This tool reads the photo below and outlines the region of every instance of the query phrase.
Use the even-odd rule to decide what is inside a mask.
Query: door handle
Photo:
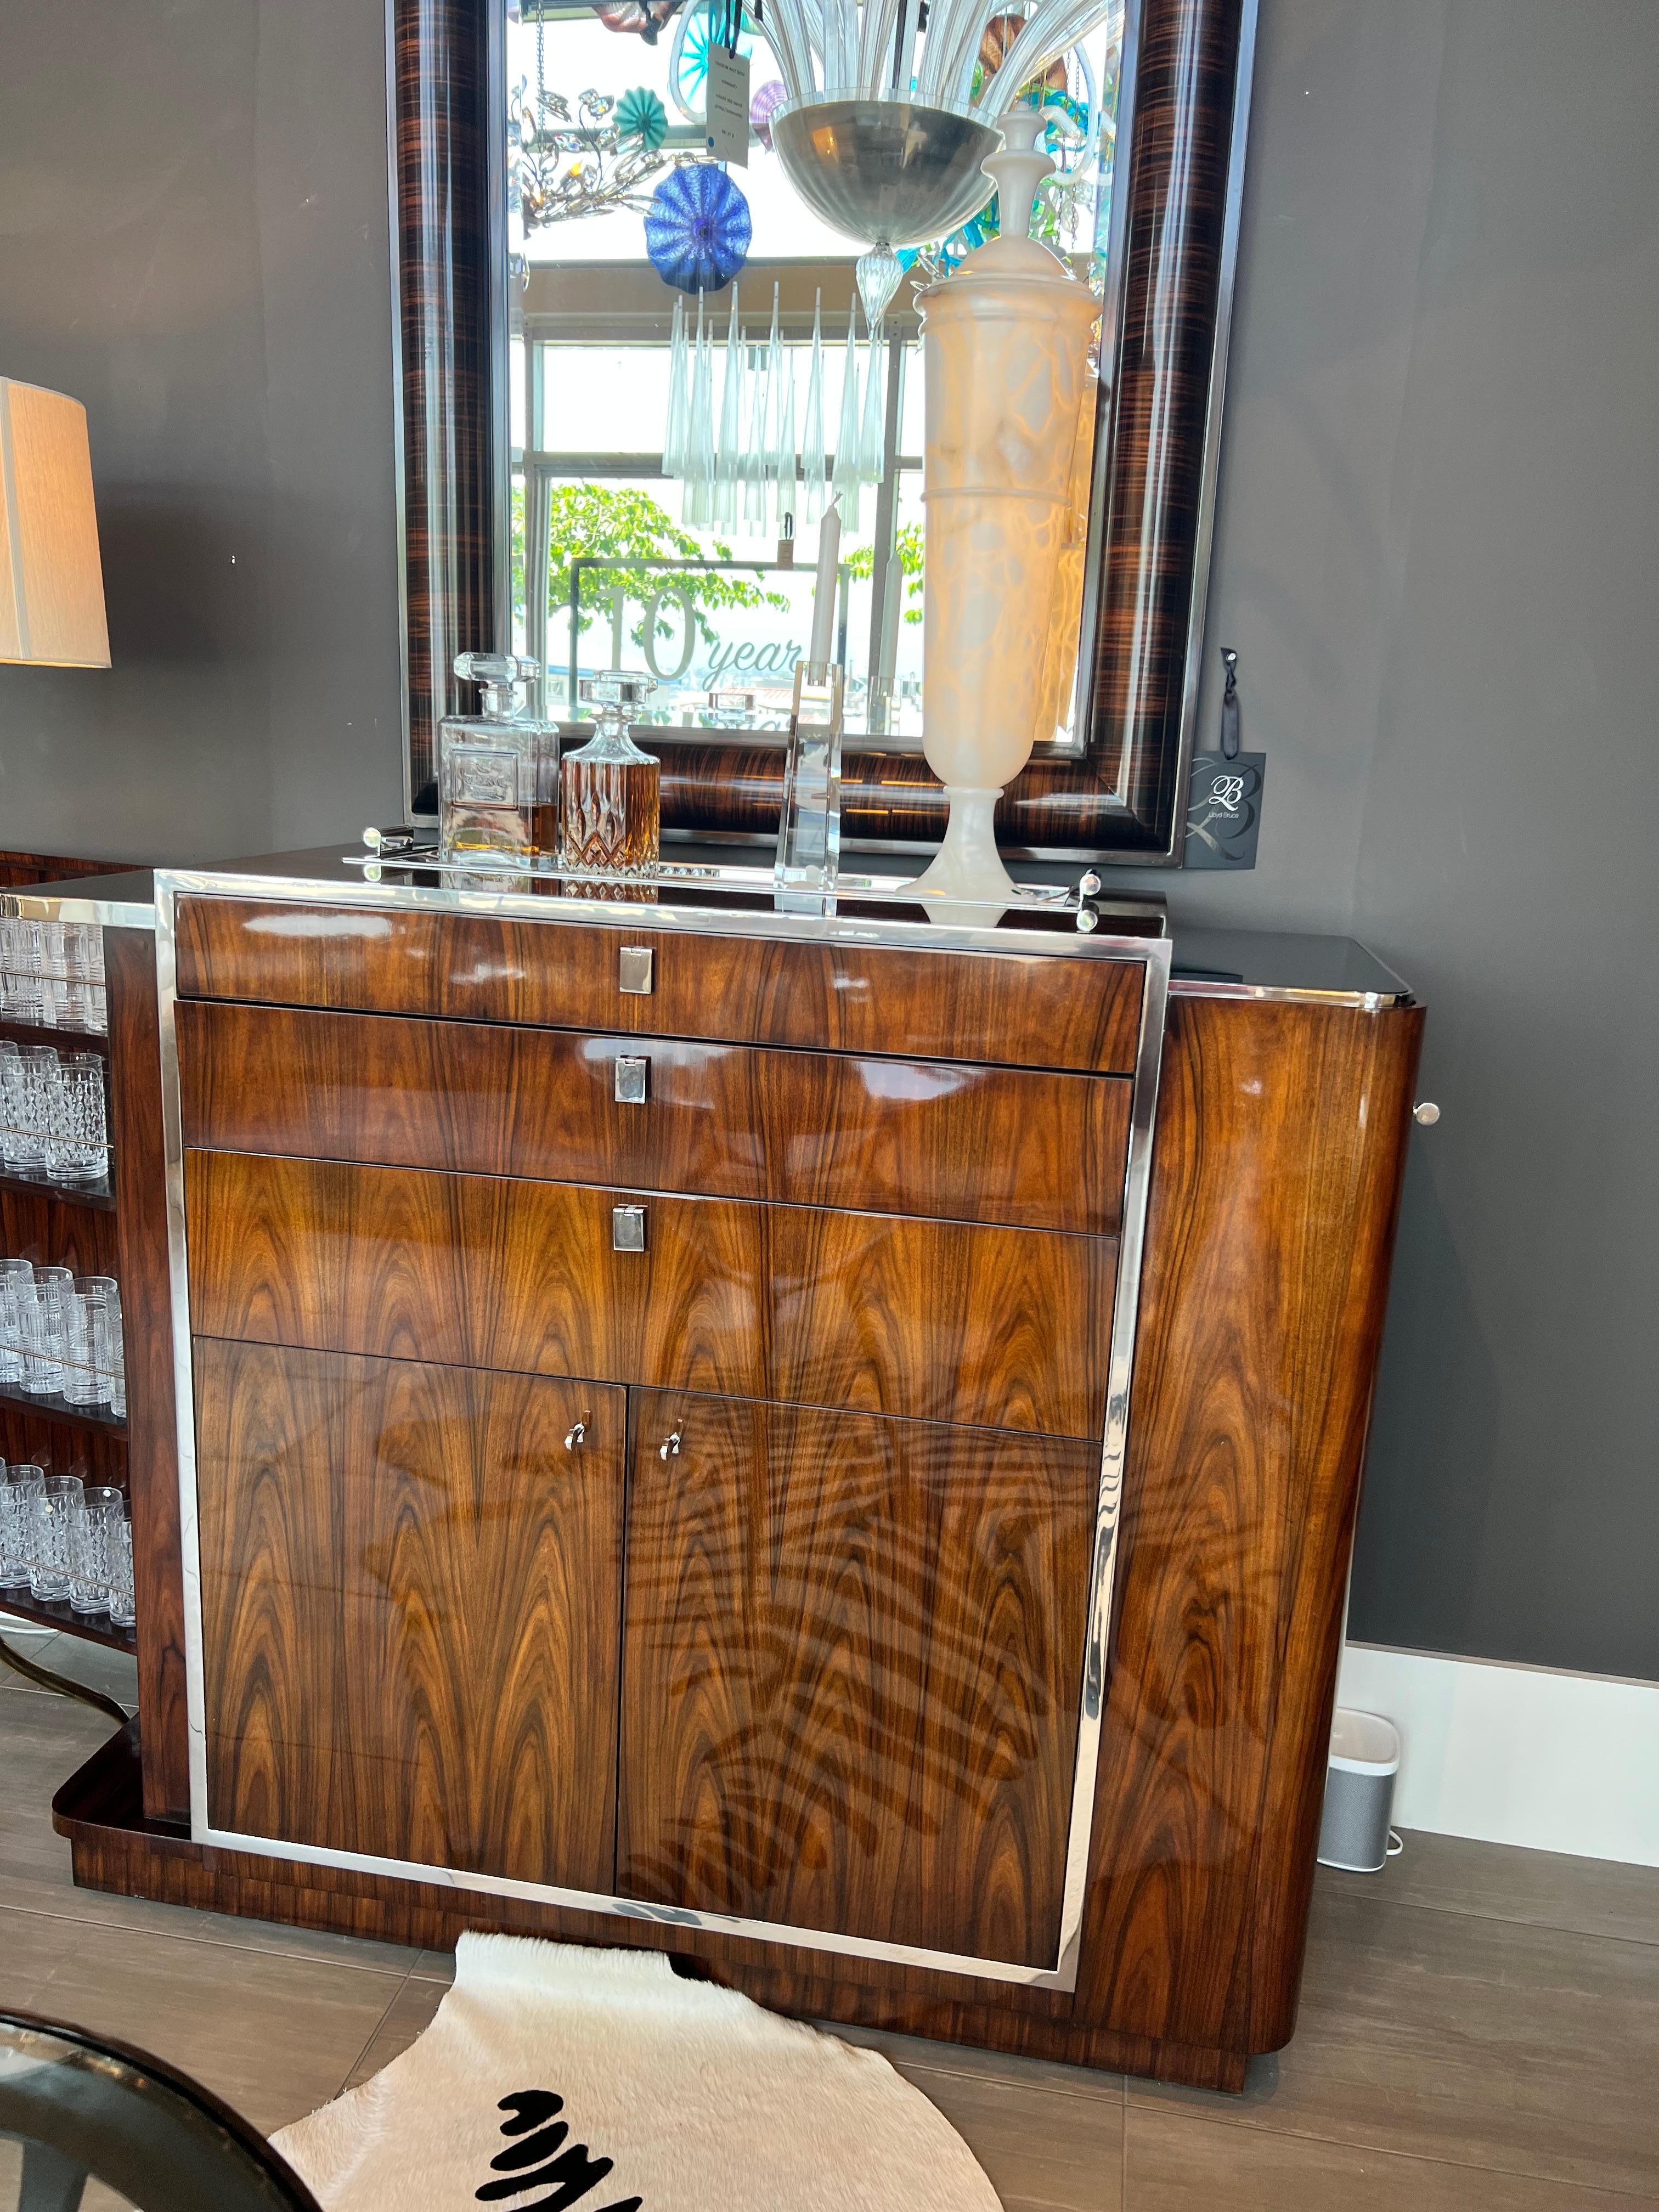
[[[659,1457],[666,1462],[670,1457],[679,1455],[682,1443],[682,1431],[677,1428],[659,1448]]]

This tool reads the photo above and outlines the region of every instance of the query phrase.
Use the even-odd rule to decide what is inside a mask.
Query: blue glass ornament
[[[663,143],[668,130],[667,112],[660,98],[649,88],[637,88],[626,92],[619,100],[614,114],[618,131],[624,138],[637,138],[647,151],[655,152]]]
[[[647,252],[653,266],[667,283],[689,293],[722,289],[743,266],[753,235],[750,211],[744,193],[723,170],[709,163],[676,167],[658,186],[645,219]]]

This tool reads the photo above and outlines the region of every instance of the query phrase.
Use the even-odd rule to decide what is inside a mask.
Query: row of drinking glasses
[[[125,1419],[126,1409],[122,1316],[118,1284],[111,1276],[76,1277],[64,1267],[35,1266],[24,1258],[0,1258],[0,1385],[34,1396],[61,1396],[67,1404],[88,1408],[107,1406],[114,1419]]]
[[[0,1608],[5,1590],[27,1589],[36,1600],[69,1603],[75,1613],[106,1613],[113,1626],[131,1627],[136,1620],[132,1535],[126,1500],[118,1488],[85,1485],[78,1476],[47,1474],[39,1465],[0,1462]]]
[[[96,925],[0,916],[0,1018],[48,1026],[105,1034],[107,1022],[102,928]]]
[[[19,1047],[14,1041],[0,1038],[0,1169],[9,1174],[70,1185],[94,1185],[108,1177],[109,1152],[103,1060],[94,1053],[61,1054],[52,1046]]]

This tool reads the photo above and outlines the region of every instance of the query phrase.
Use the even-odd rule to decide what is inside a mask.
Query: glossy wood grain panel
[[[1127,2071],[1211,2089],[1241,2087],[1245,2065],[1241,2054],[1158,2044],[1073,2023],[1059,2014],[1054,1994],[1003,1985],[993,2003],[978,1995],[953,1998],[939,1991],[944,1978],[875,1960],[842,1959],[678,1927],[587,1913],[516,1899],[198,1844],[145,1820],[139,1799],[137,1751],[131,1728],[117,1735],[62,1785],[52,1801],[53,1827],[70,1843],[75,1881],[81,1887],[410,1946],[449,1950],[465,1929],[495,1930],[600,1946],[655,1949],[683,1960],[689,1972],[742,1990],[773,2010],[811,2021],[831,2020],[1097,2068]]]
[[[76,1274],[117,1273],[117,1225],[112,1211],[85,1207],[66,1203],[43,1187],[23,1188],[20,1183],[0,1188],[0,1256],[27,1258],[36,1265],[68,1266]]]
[[[1097,1234],[1115,1232],[1121,1212],[1131,1085],[1121,1079],[318,1012],[195,1002],[177,1009],[184,1129],[189,1145],[845,1207]],[[643,1103],[618,1102],[617,1061],[642,1063]]]
[[[186,1169],[192,1322],[203,1333],[298,1346],[672,1387],[1096,1438],[1102,1432],[1116,1246],[1113,1241],[719,1200],[655,1198],[605,1189],[231,1154],[191,1152]],[[646,1205],[646,1251],[612,1250],[612,1208],[628,1201]]]
[[[1133,1071],[1143,975],[1139,963],[1070,953],[969,953],[837,943],[808,943],[550,921],[545,923],[399,910],[305,908],[258,902],[185,896],[177,902],[178,969],[180,995],[562,1027],[1117,1073]],[[653,988],[641,995],[619,989],[618,951],[629,945],[653,952]]]
[[[128,1486],[127,1443],[125,1436],[52,1418],[51,1413],[17,1397],[0,1398],[0,1460],[15,1464],[39,1465],[47,1473],[78,1475],[84,1483],[112,1486],[125,1490]],[[12,1593],[0,1594],[0,1612],[8,1608]]]
[[[155,939],[149,931],[106,928],[104,933],[110,1025],[111,1112],[117,1208],[118,1278],[122,1289],[137,1601],[140,1714],[144,1735],[145,1807],[155,1817],[188,1820],[189,1794],[183,1588],[178,1484],[177,1442]]]
[[[637,1392],[633,1402],[618,1843],[618,1893],[645,1899],[1030,1964],[1055,1960],[1080,1680],[1085,1588],[1099,1458],[1094,1447],[661,1393]]]
[[[1388,1012],[1175,1000],[1164,1066],[1130,1432],[1111,1673],[1103,1735],[1078,2017],[1154,2038],[1243,2050],[1276,2049],[1293,2026],[1339,1649],[1343,1593],[1382,1327],[1422,1018],[1417,1009]]]
[[[617,1638],[625,1407],[618,1392],[404,1361],[369,1361],[198,1338],[195,1342],[209,1812],[215,1825],[243,1833],[607,1891],[613,1862]],[[579,1420],[586,1434],[573,1449],[564,1441]]]
[[[18,889],[78,880],[86,877],[126,872],[135,865],[130,862],[85,860],[0,850],[0,889]]]

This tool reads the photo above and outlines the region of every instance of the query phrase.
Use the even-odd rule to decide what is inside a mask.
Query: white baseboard
[[[1402,1827],[1650,1866],[1659,1866],[1659,1684],[1349,1643],[1345,1650],[1338,1693],[1340,1705],[1383,1715],[1394,1722],[1404,1740],[1393,1818]]]

